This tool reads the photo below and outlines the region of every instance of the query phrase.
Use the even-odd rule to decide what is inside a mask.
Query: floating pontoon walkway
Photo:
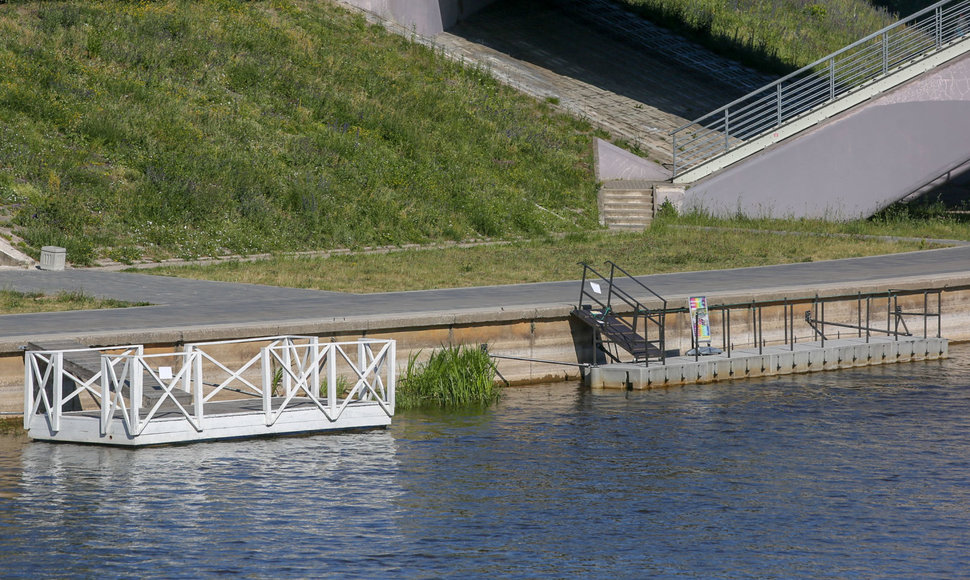
[[[618,363],[590,367],[589,381],[592,388],[613,388],[640,389],[745,378],[774,376],[893,363],[946,358],[948,351],[948,340],[944,338],[899,336],[840,339],[746,349],[736,349],[731,352],[705,356],[678,356],[645,365],[641,363]]]
[[[30,350],[25,353],[25,394],[24,427],[32,439],[135,447],[209,440],[382,427],[389,425],[394,412],[395,344],[392,340],[363,339],[353,342],[324,342],[315,337],[285,336],[268,338],[189,344],[180,352],[146,354],[143,346]],[[93,354],[100,358],[100,370],[93,372],[90,362]]]

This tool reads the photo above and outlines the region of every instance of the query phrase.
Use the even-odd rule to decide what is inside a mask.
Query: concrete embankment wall
[[[341,2],[373,13],[385,19],[394,21],[410,29],[423,36],[433,36],[456,24],[460,19],[465,18],[494,2],[496,0],[341,0]]]
[[[411,355],[426,357],[433,349],[449,344],[486,345],[493,354],[571,363],[592,361],[593,352],[591,331],[571,318],[572,304],[554,304],[544,307],[467,310],[459,312],[427,312],[395,317],[356,317],[343,320],[241,327],[231,326],[179,329],[158,329],[144,332],[113,335],[106,333],[76,338],[93,345],[145,344],[150,352],[170,351],[185,343],[287,334],[314,335],[337,340],[363,337],[397,339],[398,365],[402,371]],[[709,306],[812,297],[844,297],[825,304],[826,321],[850,323],[858,322],[856,292],[883,292],[891,288],[900,290],[970,285],[970,277],[963,279],[927,280],[896,280],[857,287],[831,286],[808,289],[771,289],[749,295],[708,293]],[[23,358],[18,344],[0,344],[0,411],[13,412],[22,410]],[[502,376],[514,384],[521,384],[580,378],[579,367],[500,359],[498,366]],[[953,341],[970,341],[970,290],[947,290],[941,293],[941,335]],[[760,321],[763,338],[768,345],[782,342],[786,333],[784,305],[762,307]],[[753,330],[757,318],[745,309],[732,310],[730,340],[735,349],[754,345]],[[667,321],[667,348],[685,351],[690,347],[689,321],[687,314],[671,314]],[[803,315],[810,305],[802,304],[794,308],[794,335],[799,343],[815,338]],[[259,346],[250,344],[244,347],[225,349],[219,359],[230,365],[247,360]],[[886,328],[886,299],[872,299],[870,325],[877,328]],[[900,297],[898,303],[904,312],[923,312],[922,294]],[[713,346],[721,347],[723,331],[720,312],[712,311]],[[923,335],[923,319],[909,315],[906,320],[912,333]],[[828,338],[856,336],[853,330],[827,328]],[[686,305],[685,297],[668,297],[669,307]],[[929,335],[936,336],[936,318],[928,319]],[[936,312],[936,295],[929,295],[929,311]]]

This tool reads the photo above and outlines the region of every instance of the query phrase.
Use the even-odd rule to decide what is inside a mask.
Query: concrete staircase
[[[641,231],[650,225],[654,214],[654,204],[653,183],[646,181],[624,180],[607,181],[600,190],[598,200],[600,223],[612,230]]]

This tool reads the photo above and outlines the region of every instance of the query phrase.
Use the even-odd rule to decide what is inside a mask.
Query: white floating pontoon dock
[[[266,338],[187,344],[181,352],[150,354],[140,345],[99,348],[65,348],[33,349],[25,351],[25,389],[24,426],[31,438],[41,440],[112,445],[133,447],[221,439],[382,427],[389,425],[394,412],[395,367],[395,341],[366,339],[350,342],[325,342],[315,337],[283,336]]]

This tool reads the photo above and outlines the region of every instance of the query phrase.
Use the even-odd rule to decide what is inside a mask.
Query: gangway
[[[187,344],[182,351],[147,353],[143,345],[49,349],[28,348],[25,352],[24,428],[32,439],[133,447],[207,440],[381,427],[389,425],[393,416],[396,373],[396,345],[394,340],[368,339],[346,342],[325,341],[313,336],[280,336]],[[100,362],[98,372],[91,372],[92,356]]]
[[[671,132],[674,183],[692,183],[751,156],[774,144],[798,134],[863,102],[912,80],[924,73],[970,52],[970,0],[943,0],[701,117]]]
[[[633,356],[634,362],[647,362],[651,359],[663,359],[665,355],[664,326],[667,301],[654,292],[613,262],[606,262],[610,267],[609,278],[603,276],[587,263],[583,262],[583,275],[579,303],[572,312],[573,316],[593,330],[593,350],[602,352],[614,362],[621,362],[621,350]],[[633,296],[634,290],[658,300],[662,305],[657,309],[650,309]],[[618,273],[633,285],[633,291],[622,288],[619,282]]]

